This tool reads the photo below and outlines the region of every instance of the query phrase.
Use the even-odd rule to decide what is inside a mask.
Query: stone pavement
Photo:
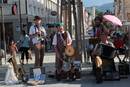
[[[88,73],[86,74],[87,73],[83,73],[82,76],[82,78],[78,80],[74,81],[61,81],[59,82],[54,79],[50,78],[47,78],[47,80],[45,84],[43,85],[33,86],[29,86],[21,84],[15,85],[0,85],[0,87],[130,87],[130,82],[129,84],[130,79],[130,75],[128,79],[122,79],[119,81],[105,81],[101,84],[96,84],[93,76]]]
[[[44,85],[32,86],[28,86],[23,84],[11,85],[5,85],[1,83],[0,86],[1,87],[130,87],[130,74],[127,79],[122,79],[119,81],[105,81],[101,84],[97,84],[95,83],[95,79],[93,75],[89,72],[91,72],[91,65],[89,64],[83,64],[82,67],[82,75],[81,79],[79,79],[75,81],[66,81],[68,80],[59,81],[59,82],[57,81],[53,78],[48,77],[48,74],[54,74],[55,68],[54,70],[54,66],[55,58],[54,53],[46,53],[44,60],[44,65],[46,68],[46,75],[47,73],[46,83]],[[30,59],[29,64],[26,64],[24,65],[26,69],[24,69],[28,72],[30,71],[28,71],[30,67],[33,67],[34,59],[34,54],[33,56],[33,60],[31,60]],[[19,61],[19,55],[17,55],[17,61]],[[5,71],[0,71],[0,72],[4,72]],[[3,61],[4,63],[4,60]]]

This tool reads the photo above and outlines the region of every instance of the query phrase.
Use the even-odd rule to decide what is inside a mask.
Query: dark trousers
[[[42,67],[43,63],[44,55],[45,50],[44,52],[45,46],[46,45],[42,45],[40,48],[35,45],[34,47],[35,59],[35,63],[34,67]]]
[[[29,51],[28,53],[29,47],[21,47],[21,60],[24,60],[24,56],[26,55],[26,60],[30,59],[29,58]]]

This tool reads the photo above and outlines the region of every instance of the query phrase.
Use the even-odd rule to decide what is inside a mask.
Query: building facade
[[[44,25],[48,23],[56,22],[57,21],[57,17],[56,16],[52,16],[51,12],[54,11],[58,12],[57,11],[57,6],[60,6],[58,5],[57,4],[57,0],[7,0],[8,2],[3,5],[2,5],[1,1],[3,0],[0,0],[0,7],[4,8],[3,9],[2,14],[3,12],[4,20],[3,22],[2,19],[2,15],[0,18],[0,31],[4,31],[2,29],[2,23],[4,23],[5,27],[5,35],[6,43],[8,43],[10,38],[15,40],[15,41],[19,40],[20,35],[20,31],[21,29],[25,29],[27,32],[29,29],[29,28],[33,22],[33,20],[34,16],[38,15],[38,16],[42,17],[43,21],[42,25],[43,24]],[[16,13],[14,16],[12,13],[12,6],[15,4],[17,8],[16,9]],[[1,43],[3,39],[3,32],[0,32],[1,39]],[[27,25],[27,27],[23,27],[23,25]],[[1,9],[0,12],[1,14]]]
[[[125,10],[126,18],[129,22],[130,20],[130,0],[124,0],[125,6]]]
[[[122,21],[130,21],[130,0],[114,0],[115,6],[114,4],[115,8],[115,15],[119,17]]]

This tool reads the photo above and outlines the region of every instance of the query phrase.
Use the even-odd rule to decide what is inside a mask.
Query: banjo
[[[67,45],[67,33],[69,32],[65,32],[62,37],[62,38],[65,43],[65,54],[68,56],[73,56],[75,52],[75,51],[72,45]]]
[[[66,46],[65,50],[65,54],[68,56],[73,56],[75,52],[75,51],[72,45],[68,46]]]

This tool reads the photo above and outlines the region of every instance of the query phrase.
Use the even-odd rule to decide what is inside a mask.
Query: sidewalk
[[[44,67],[47,67],[47,69],[46,70],[50,69],[49,67],[54,68],[54,63],[55,63],[55,53],[45,53],[43,64]],[[25,68],[28,68],[28,67],[33,67],[34,64],[35,58],[34,54],[32,54],[32,60],[29,59],[29,61],[28,64],[24,64]],[[16,58],[17,64],[20,64],[19,60],[20,61],[20,56],[21,56],[21,54],[17,54]],[[2,59],[2,63],[3,65],[2,66],[5,66],[8,65],[8,62],[6,62],[6,64],[5,64],[5,59]],[[9,55],[7,55],[7,60],[9,58]],[[25,63],[26,63],[26,59],[25,59]],[[27,69],[25,69],[26,71]],[[52,70],[52,69],[51,70]]]
[[[119,81],[105,81],[101,84],[97,84],[95,83],[95,79],[93,75],[91,73],[90,75],[91,69],[91,65],[89,64],[83,64],[82,67],[82,74],[81,79],[79,79],[75,81],[67,81],[65,80],[57,82],[59,81],[57,81],[53,78],[51,78],[47,76],[46,81],[47,82],[43,85],[33,86],[27,86],[23,84],[13,85],[4,85],[0,84],[0,87],[130,87],[130,82],[129,84],[130,79],[130,75],[129,74],[128,79],[122,79]],[[54,67],[55,57],[55,53],[46,53],[45,56],[44,61],[44,65],[42,66],[46,67],[46,74],[54,74],[55,69]],[[33,67],[34,61],[34,53],[33,55],[33,60],[31,60],[30,59],[29,64],[25,64],[24,67],[25,65],[25,71],[26,69],[28,73],[30,71],[28,71],[30,67]],[[19,60],[19,55],[17,55],[17,61],[19,61],[18,58]],[[3,73],[3,70],[2,71]]]
[[[44,63],[53,62],[55,62],[55,53],[53,52],[46,52],[45,55],[44,59]],[[33,52],[32,54],[32,60],[29,60],[29,64],[32,63],[34,63],[35,57]],[[17,53],[16,58],[18,64],[19,64],[19,60],[21,56],[21,54],[19,53]],[[3,57],[2,62],[4,65],[5,63],[5,59]],[[8,59],[9,58],[9,54],[7,54],[6,58]],[[25,60],[25,62],[26,62],[26,61]]]

